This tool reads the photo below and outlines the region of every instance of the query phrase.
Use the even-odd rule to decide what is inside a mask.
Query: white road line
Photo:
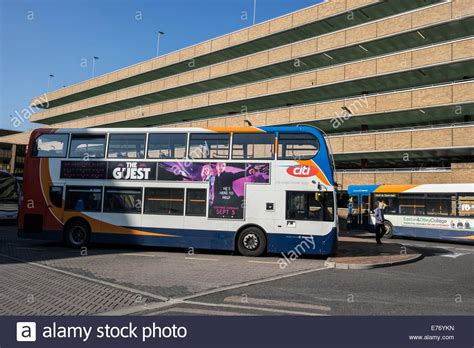
[[[467,255],[469,254],[467,253],[454,253],[450,254],[443,254],[438,256],[442,257],[446,257],[455,259],[462,256]]]
[[[218,304],[202,302],[194,301],[186,301],[185,303],[212,307],[235,308],[241,309],[261,311],[274,313],[291,314],[295,315],[312,316],[324,316],[327,314],[312,313],[308,312],[294,311],[289,310],[277,309],[263,307],[259,307],[251,306],[253,307],[243,305],[223,304]]]
[[[319,268],[299,271],[265,278],[258,280],[250,281],[232,285],[222,287],[205,291],[191,295],[180,298],[182,300],[187,300],[203,296],[239,288],[264,283],[287,278],[300,275],[321,271],[327,270],[332,268],[322,267],[324,268]]]
[[[41,251],[45,251],[46,249],[37,248],[23,247],[15,247],[15,249],[20,250],[28,250]]]
[[[299,303],[297,302],[291,302],[275,300],[267,299],[260,298],[246,297],[244,302],[242,296],[229,296],[224,299],[224,302],[254,305],[273,306],[277,307],[296,308],[313,310],[322,311],[331,311],[331,307],[319,305]]]
[[[125,254],[121,254],[127,256],[132,256],[147,257],[155,257],[155,255],[146,254],[130,253],[123,253]]]
[[[219,259],[206,258],[190,257],[185,257],[185,259],[190,260],[207,261],[219,261]]]
[[[278,264],[278,262],[272,261],[260,261],[250,260],[247,262],[252,263],[268,264]]]
[[[13,260],[22,262],[27,264],[32,265],[53,271],[75,277],[81,279],[93,282],[95,283],[112,287],[126,291],[142,295],[148,297],[156,299],[162,301],[168,301],[169,299],[165,297],[151,293],[139,290],[125,286],[108,282],[106,281],[96,279],[82,275],[77,274],[67,271],[59,269],[49,266],[34,262],[30,262],[25,260],[0,253],[0,256]]]
[[[186,296],[180,298],[172,299],[166,302],[145,304],[131,307],[129,307],[102,313],[98,315],[133,315],[145,311],[149,311],[181,303],[191,303],[188,300],[207,295],[240,288],[244,287],[273,281],[315,272],[333,269],[333,268],[324,267],[320,268],[299,271],[265,278],[258,280],[250,281],[217,288]],[[243,307],[247,309],[249,307]]]
[[[204,315],[225,316],[250,316],[253,314],[249,314],[240,312],[235,312],[220,310],[212,310],[193,308],[183,308],[178,307],[174,308],[170,308],[162,311],[152,315],[160,315],[166,313],[173,313],[173,312],[191,315]]]

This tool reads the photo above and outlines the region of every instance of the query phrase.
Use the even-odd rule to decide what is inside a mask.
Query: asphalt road
[[[301,258],[281,270],[277,255],[259,258],[247,258],[226,253],[198,252],[191,254],[186,250],[98,245],[82,251],[69,249],[60,244],[17,239],[15,226],[0,225],[0,315],[74,315],[97,314],[124,315],[129,314],[194,315],[474,315],[474,246],[398,239],[391,241],[415,248],[426,257],[415,263],[371,270],[341,270],[324,267],[324,258]]]

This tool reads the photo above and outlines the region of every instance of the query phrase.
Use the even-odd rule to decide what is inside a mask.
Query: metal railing
[[[382,129],[362,131],[356,131],[337,133],[328,136],[330,137],[334,137],[352,135],[367,135],[381,133],[389,133],[403,131],[414,131],[435,129],[450,128],[459,128],[471,126],[474,126],[474,120],[469,122],[462,122],[442,124],[435,124],[425,125],[406,127],[402,127],[386,129]]]
[[[340,172],[345,173],[360,173],[383,172],[450,172],[452,167],[412,167],[410,168],[380,168],[358,169],[336,169],[336,173]]]

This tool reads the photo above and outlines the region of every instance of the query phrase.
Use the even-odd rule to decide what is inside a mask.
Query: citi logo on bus
[[[308,166],[304,166],[298,165],[300,166],[293,166],[288,168],[287,171],[288,174],[295,177],[310,177],[315,175],[318,173],[318,169],[316,167]]]

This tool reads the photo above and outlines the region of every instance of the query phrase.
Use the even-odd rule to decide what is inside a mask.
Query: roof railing
[[[336,167],[336,172],[349,173],[359,173],[382,172],[450,172],[452,167],[411,167],[409,168],[380,168],[358,169],[337,169]]]
[[[474,120],[469,122],[463,122],[440,124],[421,125],[417,126],[405,127],[383,129],[360,131],[343,132],[330,135],[328,137],[333,137],[351,135],[355,135],[362,134],[366,135],[376,133],[389,133],[393,132],[413,130],[413,131],[434,129],[451,128],[460,128],[470,126],[474,126]]]

